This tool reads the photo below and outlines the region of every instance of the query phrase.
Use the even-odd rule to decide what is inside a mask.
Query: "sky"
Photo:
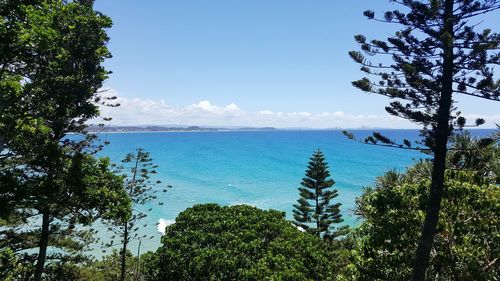
[[[386,39],[398,26],[370,21],[361,15],[364,10],[371,9],[377,12],[398,9],[398,5],[386,0],[358,0],[342,1],[320,0],[311,1],[295,0],[157,0],[144,1],[124,0],[97,0],[95,8],[112,18],[114,25],[108,32],[110,38],[109,47],[114,57],[104,63],[112,73],[104,86],[110,95],[116,95],[121,106],[116,108],[102,108],[102,115],[112,117],[111,125],[191,125],[214,126],[254,126],[330,128],[382,127],[389,128],[415,128],[415,125],[405,120],[389,116],[383,109],[390,101],[382,96],[364,93],[352,86],[350,82],[364,77],[358,65],[349,58],[348,51],[359,49],[353,39],[354,34],[363,34],[372,39]],[[459,98],[457,105],[465,117],[485,117],[489,128],[500,122],[500,103],[471,97]],[[482,24],[499,33],[500,12],[481,17]]]

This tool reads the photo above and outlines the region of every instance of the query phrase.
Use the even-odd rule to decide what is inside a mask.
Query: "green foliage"
[[[368,188],[358,202],[357,212],[364,220],[356,233],[357,245],[354,254],[354,263],[357,269],[358,279],[367,280],[408,280],[411,275],[413,256],[424,215],[430,184],[429,177],[430,163],[422,162],[402,173],[389,172],[379,179],[374,187]],[[495,258],[499,256],[500,234],[498,227],[500,223],[500,188],[490,183],[475,172],[449,170],[446,177],[441,216],[433,246],[427,280],[495,280],[499,273]]]
[[[316,237],[299,231],[288,221],[284,219],[284,213],[272,210],[265,211],[246,205],[223,207],[213,204],[196,205],[180,213],[176,219],[176,223],[166,228],[166,233],[162,238],[162,245],[156,252],[157,257],[150,257],[149,261],[153,263],[146,266],[154,276],[149,276],[149,280],[332,280],[337,269],[334,263],[339,260],[328,252],[329,244]]]
[[[30,280],[33,270],[33,265],[24,263],[19,257],[12,249],[8,248],[4,248],[0,250],[0,280],[5,281],[13,281]]]
[[[7,248],[3,248],[5,249],[0,250],[0,280],[10,281],[14,280],[14,274],[17,262],[18,262],[16,257],[11,249]]]
[[[497,101],[500,97],[499,86],[493,77],[493,71],[488,65],[498,64],[499,56],[493,52],[499,48],[500,42],[499,34],[493,32],[489,29],[475,32],[475,26],[468,22],[469,18],[500,8],[497,1],[454,1],[452,11],[447,10],[445,1],[403,1],[398,3],[406,10],[387,11],[384,15],[377,18],[373,11],[365,11],[367,19],[401,25],[401,29],[385,41],[379,40],[368,40],[364,35],[356,35],[355,40],[361,47],[362,52],[354,51],[349,52],[350,57],[362,67],[362,71],[377,79],[373,81],[366,77],[352,84],[364,91],[376,93],[396,100],[386,108],[389,113],[426,125],[431,125],[437,114],[424,110],[437,105],[444,85],[435,81],[440,81],[446,73],[431,70],[443,68],[444,54],[438,53],[449,46],[453,48],[453,69],[452,73],[453,93],[464,94]],[[392,55],[393,64],[375,63],[365,58],[363,54],[372,55]],[[455,17],[451,23],[444,20],[451,16]],[[404,106],[400,101],[408,101]],[[481,124],[485,120],[475,122]]]
[[[97,261],[88,261],[84,263],[55,263],[48,266],[46,270],[46,280],[51,281],[71,280],[72,281],[114,281],[119,280],[121,274],[120,270],[121,256],[116,250],[110,255],[105,257],[101,260]],[[126,281],[141,280],[142,275],[137,272],[137,265],[139,261],[137,257],[133,257],[129,251],[126,255],[127,260],[127,264],[129,264]]]
[[[54,193],[49,204],[45,205],[52,217],[48,245],[65,250],[47,258],[60,260],[69,258],[81,261],[83,252],[93,240],[92,238],[93,230],[82,227],[88,225],[98,218],[128,217],[130,209],[129,200],[123,190],[121,177],[114,174],[109,168],[109,160],[105,158],[96,160],[90,155],[76,155],[66,158],[63,165],[58,169],[59,177],[56,185],[50,190]],[[49,200],[47,197],[36,197],[36,191],[30,190],[33,196],[16,202],[20,209],[16,210],[7,221],[8,223],[0,232],[3,238],[0,242],[0,248],[11,247],[16,251],[37,249],[42,230],[33,226],[34,220],[40,216],[37,207],[41,205],[40,200]],[[34,260],[36,256],[32,254],[23,256],[30,261]],[[64,253],[70,256],[65,257]]]
[[[152,159],[149,153],[140,148],[136,152],[127,154],[122,161],[122,165],[117,168],[117,174],[121,174],[125,180],[124,184],[124,188],[132,202],[132,215],[129,217],[121,217],[116,221],[110,221],[112,230],[120,237],[122,250],[121,249],[122,261],[121,267],[123,273],[119,280],[125,280],[126,270],[126,256],[128,243],[132,240],[153,239],[145,234],[140,235],[138,223],[147,216],[146,211],[141,209],[142,205],[155,199],[157,191],[155,188],[161,184],[161,181],[151,179],[152,176],[156,174],[156,170],[157,166],[152,163]],[[113,247],[114,240],[107,242],[106,248]],[[163,192],[167,191],[166,187]]]
[[[492,101],[500,101],[500,80],[494,76],[494,66],[500,64],[500,34],[494,32],[490,29],[478,30],[478,16],[500,9],[500,2],[495,0],[480,1],[476,0],[450,0],[436,1],[402,0],[393,2],[401,8],[386,12],[379,16],[372,10],[364,11],[364,16],[370,20],[394,24],[400,28],[385,40],[370,40],[364,35],[357,35],[353,37],[360,47],[361,51],[350,51],[349,55],[367,76],[352,82],[353,86],[365,92],[378,94],[390,98],[391,102],[385,108],[389,114],[403,118],[422,126],[421,135],[424,139],[417,144],[425,146],[426,151],[433,153],[433,169],[426,213],[421,230],[421,237],[415,252],[414,269],[411,281],[424,281],[434,238],[437,232],[440,208],[444,189],[448,142],[455,129],[461,129],[467,126],[478,126],[486,123],[481,117],[469,125],[455,104],[456,95],[465,95]],[[414,149],[408,140],[397,143],[378,134],[364,140],[369,144]],[[380,60],[373,62],[365,56],[372,57],[378,55]]]
[[[97,94],[108,74],[102,65],[103,61],[111,56],[106,46],[108,38],[105,30],[112,25],[109,18],[93,10],[92,1],[75,1],[51,0],[23,1],[6,0],[0,2],[0,35],[1,41],[0,68],[0,201],[3,221],[7,226],[0,229],[2,238],[0,248],[8,246],[16,252],[28,250],[22,258],[30,262],[37,260],[35,280],[40,280],[46,258],[65,261],[69,258],[81,260],[85,246],[92,241],[93,231],[83,227],[99,218],[126,217],[130,215],[130,201],[123,189],[122,178],[114,174],[107,159],[94,159],[93,154],[101,148],[92,141],[97,137],[86,131],[86,121],[99,116],[98,104],[106,104],[108,100]],[[57,248],[52,255],[46,256],[47,247]],[[69,138],[68,133],[76,134]]]
[[[159,265],[159,255],[158,255],[154,252],[149,251],[140,256],[140,264],[139,262],[140,269],[139,271],[144,278],[146,280],[150,281],[157,280],[157,279],[160,275],[160,271],[161,269]]]
[[[500,184],[500,154],[499,139],[495,139],[494,136],[490,138],[478,138],[474,136],[468,131],[463,132],[455,135],[451,138],[452,144],[452,148],[449,152],[448,159],[448,166],[456,169],[476,171],[486,178],[490,179],[492,183]]]
[[[322,152],[318,150],[311,156],[306,175],[302,181],[299,189],[300,197],[297,201],[299,203],[294,205],[293,215],[295,220],[294,224],[303,229],[309,233],[329,239],[332,239],[340,235],[344,235],[348,229],[343,228],[338,231],[334,231],[332,225],[343,221],[340,211],[340,203],[332,203],[331,201],[338,196],[337,190],[331,187],[336,183],[330,178],[330,173],[324,156]]]
[[[155,175],[157,166],[153,164],[150,154],[142,149],[137,149],[136,153],[129,153],[121,160],[122,164],[115,168],[115,173],[122,176],[124,180],[124,188],[133,206],[132,216],[128,217],[120,216],[118,221],[110,221],[115,232],[127,243],[134,239],[147,239],[147,237],[134,230],[138,224],[148,214],[146,213],[152,209],[144,210],[141,208],[144,204],[156,199],[156,194],[159,190],[161,181],[150,178]],[[167,186],[161,191],[165,192],[172,186]],[[114,246],[113,241],[106,245],[106,247]],[[127,238],[124,237],[125,228],[127,228]]]

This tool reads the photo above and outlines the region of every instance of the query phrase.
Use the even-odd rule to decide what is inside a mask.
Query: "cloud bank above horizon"
[[[354,128],[369,127],[392,128],[419,128],[419,126],[408,121],[388,114],[378,115],[352,114],[341,111],[324,112],[314,113],[306,111],[296,112],[289,112],[273,111],[265,108],[255,112],[247,112],[234,103],[230,103],[226,105],[216,105],[207,100],[202,100],[197,103],[184,106],[173,106],[162,100],[156,100],[136,98],[127,98],[119,96],[115,90],[107,90],[106,96],[116,96],[115,102],[121,105],[117,107],[101,106],[101,116],[113,118],[109,125],[126,126],[151,125],[207,126],[213,126],[222,127],[226,126],[247,127],[305,128]],[[486,120],[485,128],[492,128],[496,123],[500,123],[500,115],[486,116],[478,114],[463,115],[470,120],[480,117]]]

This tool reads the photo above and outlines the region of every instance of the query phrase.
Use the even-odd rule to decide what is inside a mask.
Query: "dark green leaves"
[[[333,225],[343,221],[340,212],[340,204],[331,202],[335,198],[339,195],[336,190],[331,187],[336,183],[332,179],[328,179],[330,175],[324,155],[318,150],[311,156],[306,174],[301,183],[301,187],[298,188],[300,197],[295,205],[293,210],[294,224],[303,229],[307,232],[322,237],[332,239],[338,235],[334,229]]]
[[[108,37],[105,30],[111,26],[111,18],[94,11],[90,1],[0,1],[0,70],[0,191],[8,197],[0,196],[0,201],[6,199],[9,211],[13,217],[23,218],[15,221],[20,225],[14,236],[27,238],[11,245],[16,252],[26,250],[33,254],[26,257],[31,264],[40,244],[55,248],[57,253],[48,257],[63,261],[72,258],[83,259],[85,247],[91,242],[94,231],[81,232],[81,228],[99,218],[128,217],[130,212],[130,202],[122,187],[122,179],[111,172],[108,159],[95,159],[92,155],[103,146],[93,143],[97,136],[88,134],[86,122],[98,116],[98,92],[108,74],[102,63],[111,56],[107,48]],[[42,215],[49,218],[48,236],[41,237],[39,228],[22,227],[29,222],[31,227],[36,224]],[[35,279],[40,280],[42,272],[38,270]],[[2,233],[17,228],[1,228]],[[46,262],[42,257],[37,264],[42,265]],[[76,133],[75,137],[67,137],[68,133]]]
[[[301,280],[332,280],[337,269],[334,263],[339,259],[327,252],[328,245],[319,238],[299,231],[288,221],[284,219],[284,213],[272,210],[264,211],[247,205],[222,207],[215,204],[196,205],[180,213],[176,219],[175,224],[167,227],[166,233],[162,238],[162,245],[156,253],[156,260],[147,266],[156,273],[151,280]]]
[[[352,82],[352,85],[357,88],[358,88],[363,91],[368,92],[373,92],[373,88],[369,79],[367,78],[363,78],[363,79],[355,81]]]
[[[475,31],[476,26],[469,24],[469,19],[500,8],[498,1],[455,1],[450,15],[453,19],[451,28],[446,28],[445,1],[432,1],[395,1],[403,8],[399,10],[386,11],[381,18],[376,18],[374,11],[368,10],[363,13],[368,19],[399,24],[402,28],[385,40],[370,40],[364,35],[355,35],[355,41],[359,44],[361,52],[353,51],[349,52],[349,56],[357,63],[361,65],[361,71],[373,77],[366,77],[352,82],[353,86],[365,92],[375,93],[392,98],[402,99],[397,103],[392,103],[386,108],[389,113],[421,124],[432,129],[425,132],[430,132],[437,126],[437,114],[430,114],[438,111],[439,101],[443,93],[443,89],[449,87],[453,88],[452,94],[463,94],[496,101],[500,100],[500,82],[494,78],[492,66],[500,63],[498,49],[500,45],[500,35],[489,29]],[[443,83],[444,49],[447,45],[452,56],[452,78],[445,87]],[[393,62],[388,62],[382,55],[379,63],[367,61],[362,52],[370,56],[385,54],[390,55]],[[453,121],[460,115],[452,109],[448,117],[449,123],[460,128],[468,124]]]
[[[363,55],[359,52],[354,51],[350,51],[349,54],[350,57],[355,61],[361,64],[364,63],[365,60]]]
[[[374,11],[368,10],[367,10],[363,12],[363,15],[367,17],[369,19],[373,19],[375,14]]]
[[[362,216],[364,220],[357,231],[360,248],[355,252],[360,255],[354,257],[360,280],[373,280],[375,276],[383,280],[408,280],[411,272],[413,255],[424,214],[428,194],[431,165],[421,162],[402,173],[388,172],[378,179],[374,188],[368,189],[357,201],[358,207],[356,212]],[[497,214],[500,189],[485,182],[481,177],[477,177],[474,172],[448,171],[446,179],[447,189],[443,199],[442,212],[437,236],[435,240],[429,270],[431,276],[440,276],[432,280],[448,280],[452,279],[473,280],[488,280],[498,274],[498,269],[486,266],[498,250],[495,225],[500,222]]]

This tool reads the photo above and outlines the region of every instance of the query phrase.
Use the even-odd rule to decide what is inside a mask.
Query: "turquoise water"
[[[240,131],[204,132],[125,133],[101,134],[101,139],[109,141],[102,154],[108,156],[115,162],[119,162],[125,154],[141,147],[150,152],[158,168],[158,177],[162,182],[174,186],[166,193],[158,192],[158,199],[163,205],[152,203],[141,208],[146,210],[152,208],[144,222],[146,226],[141,231],[149,236],[153,235],[154,239],[142,241],[143,249],[150,250],[158,248],[160,235],[156,224],[160,219],[173,221],[178,213],[194,204],[212,202],[226,205],[247,204],[264,209],[274,209],[285,211],[288,218],[291,218],[292,206],[298,198],[298,188],[305,171],[310,156],[318,148],[323,151],[329,164],[332,177],[336,183],[334,187],[340,192],[337,200],[342,203],[342,210],[346,224],[355,224],[356,220],[352,213],[355,199],[362,191],[363,186],[371,184],[378,175],[391,168],[403,169],[416,159],[425,156],[419,152],[365,145],[347,139],[338,131],[283,131]],[[419,135],[417,130],[389,130],[386,134],[397,139],[404,137],[414,139]],[[355,131],[359,135],[365,135],[369,131]]]
[[[158,177],[162,182],[174,186],[168,193],[158,192],[158,199],[163,205],[151,204],[141,208],[146,209],[152,208],[144,222],[146,226],[140,231],[146,234],[155,236],[150,240],[142,241],[142,251],[156,249],[159,245],[160,234],[157,229],[157,223],[160,219],[173,221],[178,213],[194,204],[210,202],[214,202],[225,205],[248,204],[264,209],[274,209],[285,211],[288,218],[291,218],[292,206],[298,198],[298,188],[305,171],[310,156],[318,148],[324,152],[339,195],[336,200],[342,203],[342,211],[346,224],[357,224],[356,218],[352,214],[355,198],[361,194],[363,187],[372,183],[376,177],[393,168],[401,170],[426,155],[413,151],[367,145],[349,140],[338,131],[280,131],[177,132],[100,134],[101,139],[109,141],[110,145],[105,147],[103,154],[118,162],[127,153],[140,147],[151,153],[155,163],[159,165]],[[385,134],[395,139],[407,138],[418,139],[418,130],[387,130]],[[371,131],[354,131],[358,136],[366,135]],[[131,244],[133,250],[136,244]]]

